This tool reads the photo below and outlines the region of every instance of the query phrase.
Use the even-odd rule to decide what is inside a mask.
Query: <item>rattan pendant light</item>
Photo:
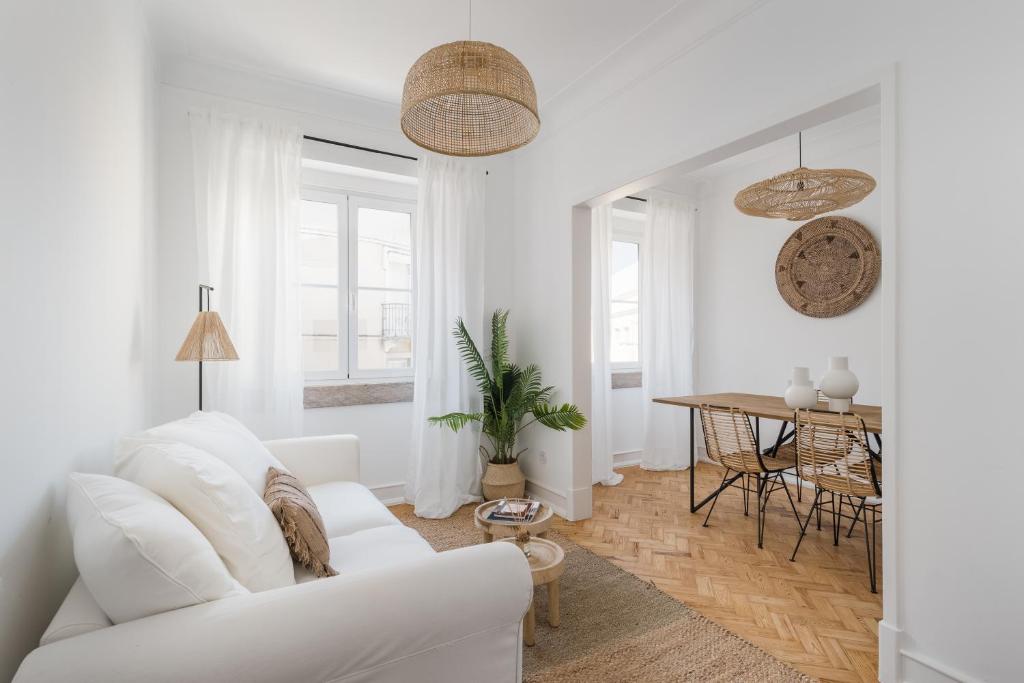
[[[874,178],[863,172],[851,169],[812,169],[802,166],[802,133],[798,136],[799,154],[799,167],[793,170],[755,183],[737,193],[734,202],[737,209],[747,215],[772,218],[784,218],[795,221],[808,220],[818,215],[848,207],[859,202],[872,192],[876,185]]]
[[[530,73],[517,58],[505,49],[487,42],[464,40],[440,45],[423,54],[410,69],[405,81],[401,111],[401,127],[405,135],[420,147],[446,155],[471,157],[498,154],[518,148],[533,140],[540,128],[535,89]],[[470,4],[470,28],[472,22]]]

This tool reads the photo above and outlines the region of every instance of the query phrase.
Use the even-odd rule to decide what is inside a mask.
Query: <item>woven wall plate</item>
[[[779,252],[775,270],[777,287],[784,300],[795,310],[807,316],[823,318],[839,316],[860,305],[869,295],[876,285],[880,274],[880,253],[878,245],[871,233],[860,223],[850,218],[839,216],[825,216],[808,222],[792,233]]]

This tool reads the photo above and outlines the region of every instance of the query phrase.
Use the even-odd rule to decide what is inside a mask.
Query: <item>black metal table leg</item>
[[[695,452],[694,429],[694,409],[692,406],[689,410],[689,470],[690,492],[690,507],[691,513],[696,512],[698,508],[695,504]]]

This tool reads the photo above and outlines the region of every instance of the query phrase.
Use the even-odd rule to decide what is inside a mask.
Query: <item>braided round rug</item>
[[[840,216],[826,216],[812,220],[798,228],[785,242],[778,255],[775,270],[777,287],[783,299],[795,310],[807,316],[823,318],[839,316],[857,307],[868,297],[878,282],[880,271],[880,250],[873,236],[862,224],[851,218]]]

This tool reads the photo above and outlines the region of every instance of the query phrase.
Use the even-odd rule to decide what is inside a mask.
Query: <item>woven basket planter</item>
[[[484,498],[489,501],[504,498],[523,498],[525,491],[525,478],[517,462],[509,464],[497,464],[489,463],[482,481],[482,486]]]

